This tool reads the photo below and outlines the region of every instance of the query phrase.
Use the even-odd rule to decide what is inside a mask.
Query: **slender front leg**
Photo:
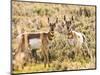
[[[49,68],[50,67],[49,63],[50,65],[49,53],[49,51],[47,50],[46,54],[46,58],[47,62]]]
[[[26,51],[29,47],[27,46],[29,46],[28,41],[28,34],[26,34],[24,35],[25,45],[25,49]]]
[[[89,49],[86,42],[85,41],[85,45],[87,52],[88,55],[91,60],[93,59],[92,54],[92,53]]]

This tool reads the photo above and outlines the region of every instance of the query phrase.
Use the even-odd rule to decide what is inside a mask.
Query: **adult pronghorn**
[[[47,32],[26,32],[22,33],[17,36],[18,41],[16,42],[18,42],[18,46],[17,50],[23,51],[24,50],[28,50],[29,46],[30,47],[33,49],[40,49],[43,56],[44,62],[44,67],[45,65],[45,68],[47,63],[49,67],[49,48],[48,47],[49,41],[53,39],[54,34],[54,30],[56,26],[57,20],[58,19],[54,20],[56,21],[51,23],[49,18],[48,17],[49,31]]]
[[[67,34],[69,46],[70,45],[74,47],[76,56],[80,54],[79,53],[83,52],[84,53],[85,52],[87,55],[88,56],[92,59],[92,54],[89,49],[88,47],[86,38],[84,34],[80,32],[75,31],[72,29],[73,25],[72,26],[73,16],[67,19],[65,15],[64,16],[65,25],[67,29]],[[82,51],[82,49],[81,49],[83,45],[87,48],[86,49],[85,51]]]

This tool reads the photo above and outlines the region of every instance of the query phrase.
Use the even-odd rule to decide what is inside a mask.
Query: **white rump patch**
[[[30,38],[29,43],[32,49],[35,49],[40,48],[41,42],[41,40],[36,38],[32,39],[31,40]]]

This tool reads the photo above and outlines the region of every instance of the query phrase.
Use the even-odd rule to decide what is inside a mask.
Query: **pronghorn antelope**
[[[18,48],[14,49],[13,60],[12,65],[13,63],[13,69],[19,69],[17,70],[23,69],[24,65],[31,59],[27,58],[29,57],[31,53],[30,54],[30,50],[25,49],[25,35],[23,35],[24,31],[23,28],[19,29],[18,27],[18,34],[19,34],[16,38],[17,47]]]
[[[67,33],[68,41],[69,45],[73,46],[75,48],[75,52],[76,56],[80,54],[78,53],[85,52],[86,53],[87,51],[87,55],[92,59],[92,53],[90,53],[90,51],[88,47],[86,38],[84,34],[79,32],[77,32],[73,30],[72,29],[72,25],[73,17],[67,20],[65,15],[64,17],[65,25],[67,29]],[[83,44],[86,48],[86,50],[85,51],[81,51],[82,49],[81,50],[82,46]]]
[[[31,46],[32,49],[40,49],[43,56],[44,62],[44,67],[45,65],[45,68],[47,63],[49,67],[49,48],[48,47],[49,41],[53,39],[54,34],[54,30],[56,26],[57,20],[57,18],[55,22],[51,23],[49,18],[48,17],[49,31],[47,32],[26,32],[22,33],[17,36],[18,42],[17,40],[18,44],[17,50],[23,52],[24,50],[28,50]]]

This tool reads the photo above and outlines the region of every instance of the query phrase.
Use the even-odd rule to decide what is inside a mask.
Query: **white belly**
[[[76,38],[79,43],[83,43],[83,40],[82,33],[73,31],[76,35],[78,37]]]
[[[35,39],[31,39],[30,38],[29,43],[32,49],[36,49],[40,48],[41,42],[41,40],[36,38]]]
[[[76,40],[74,39],[68,39],[68,44],[72,46],[75,46],[76,42]]]

